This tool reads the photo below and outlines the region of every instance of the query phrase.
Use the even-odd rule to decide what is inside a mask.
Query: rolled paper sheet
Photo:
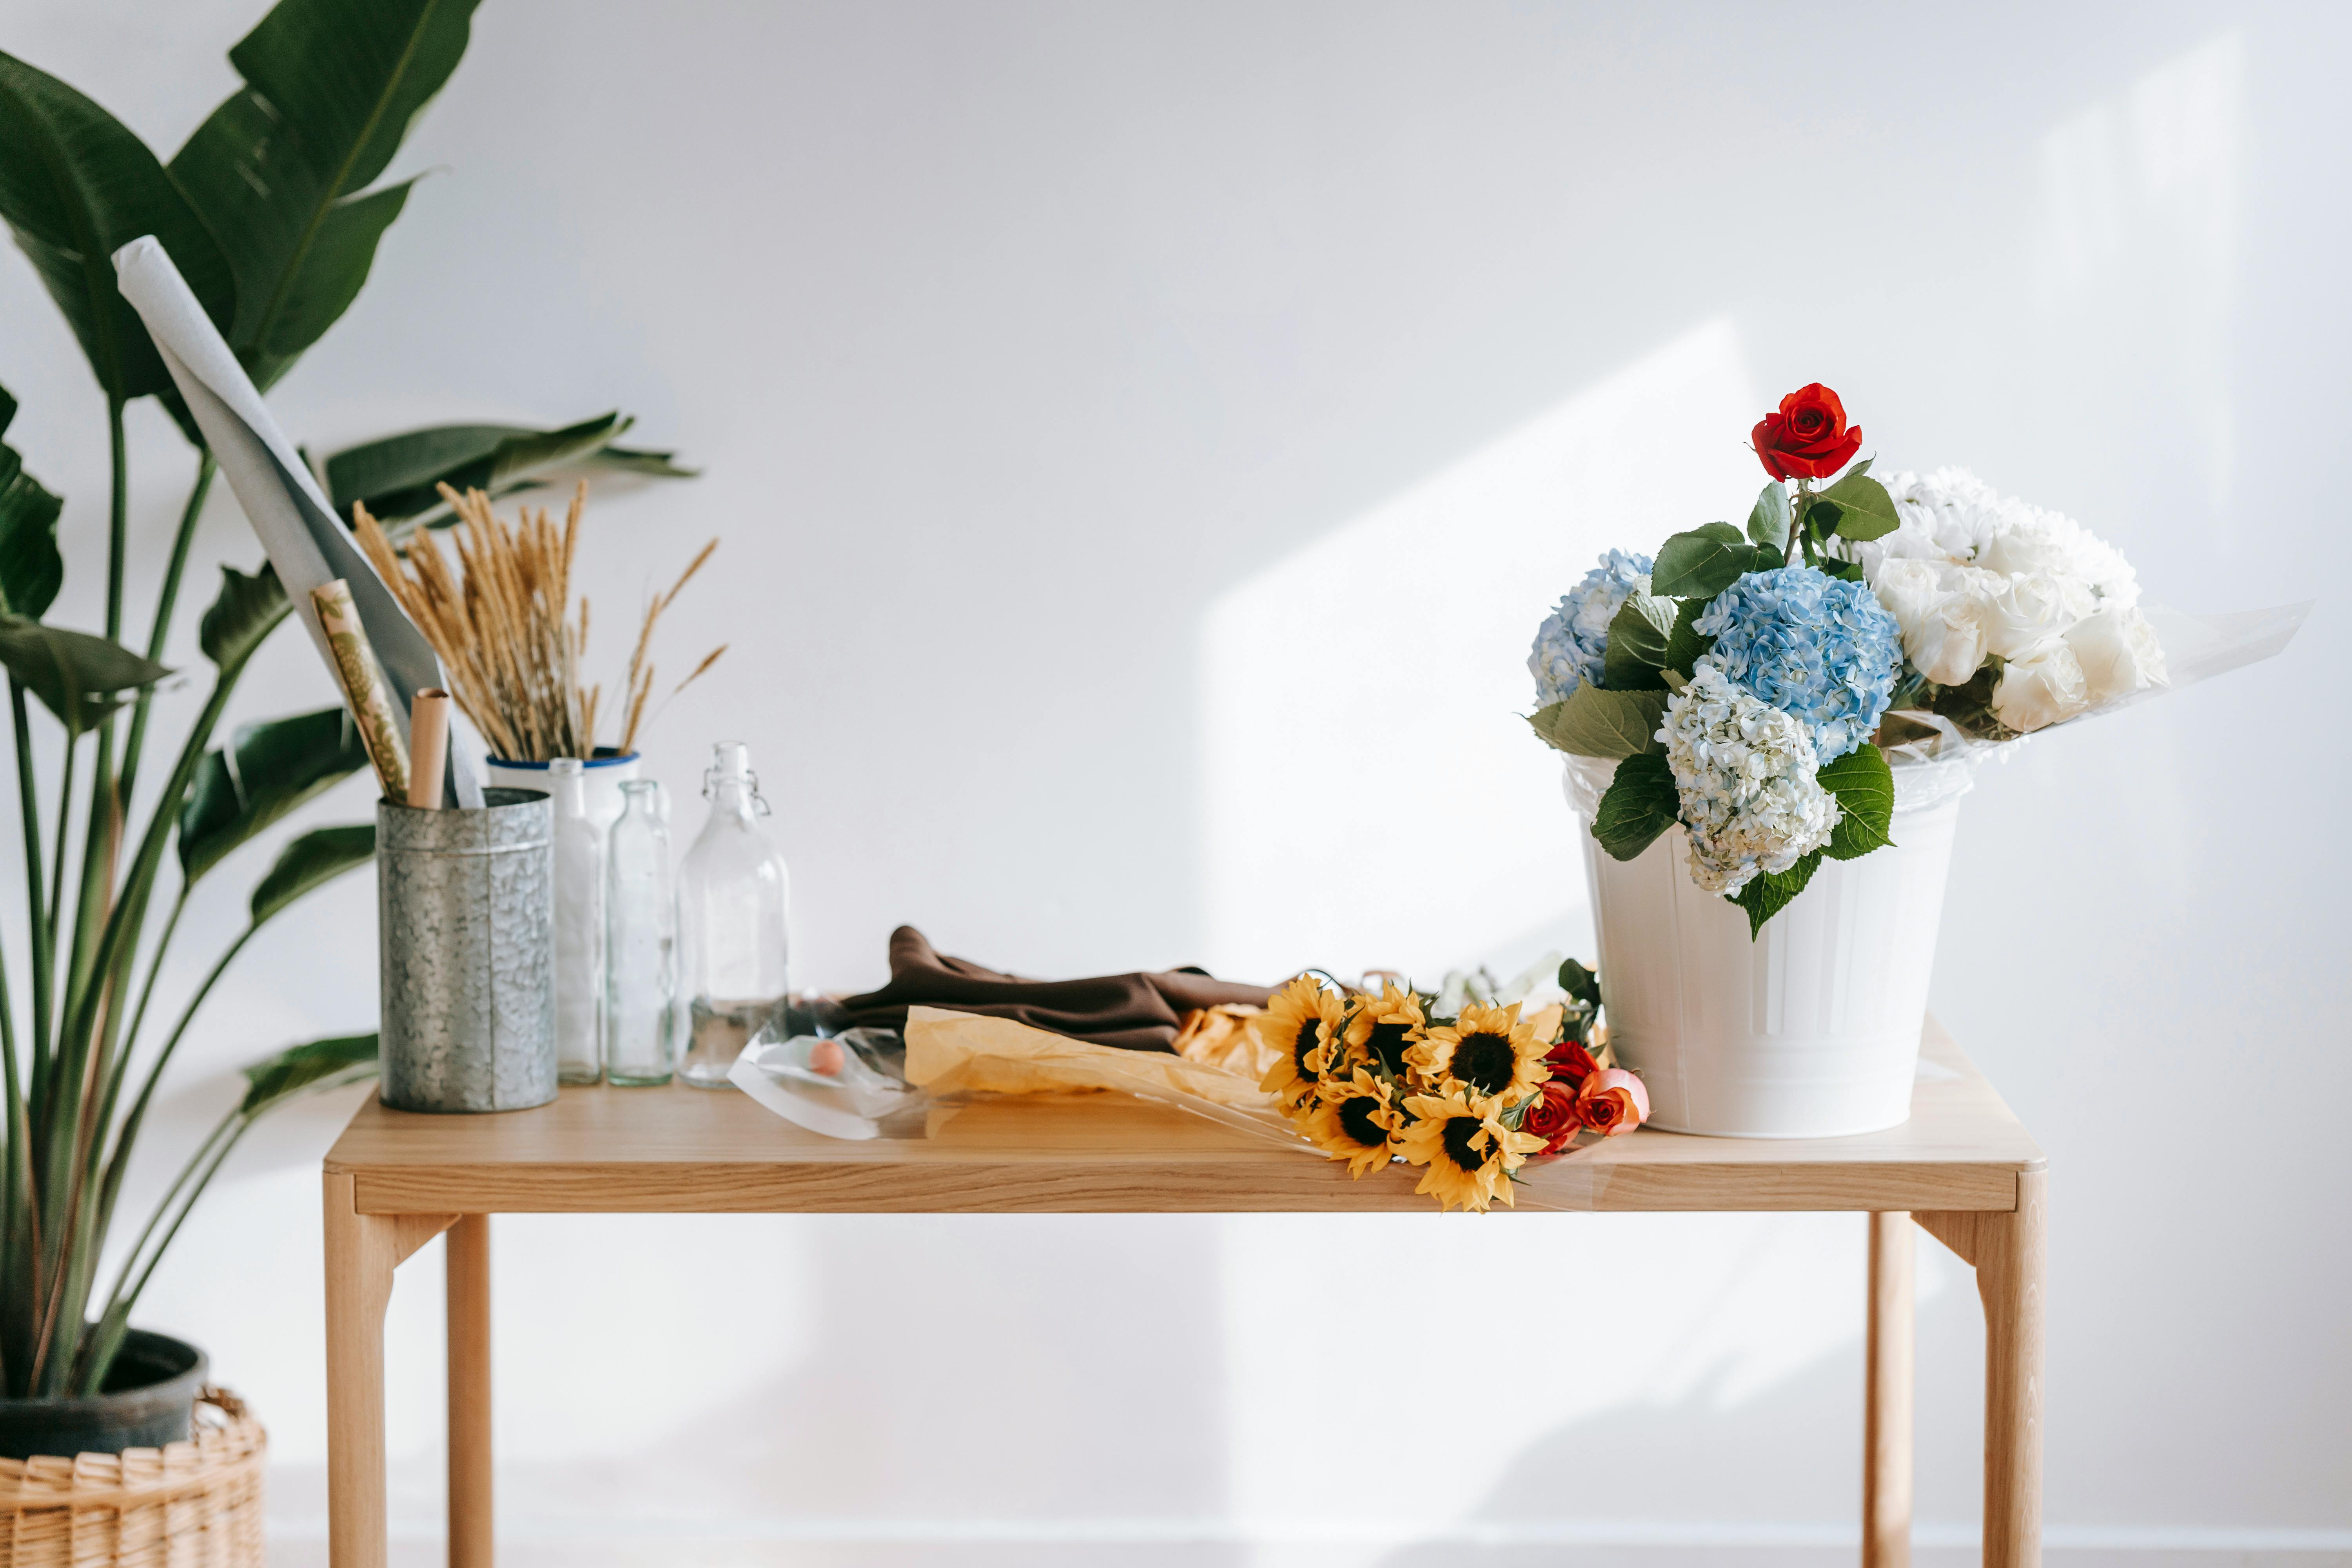
[[[311,596],[329,645],[336,677],[387,801],[407,801],[412,794],[410,759],[383,677],[344,580],[337,579],[313,591]]]
[[[444,690],[429,689],[417,692],[411,711],[410,732],[413,760],[407,804],[413,807],[437,808],[442,805],[439,784],[449,731],[450,696]]]
[[[352,541],[249,378],[156,238],[142,236],[113,253],[119,289],[142,320],[166,367],[322,658],[331,670],[336,663],[311,595],[334,579],[343,578],[388,688],[394,724],[404,731],[415,692],[445,686],[437,658]],[[459,735],[451,740],[446,784],[460,806],[482,805],[479,771]]]

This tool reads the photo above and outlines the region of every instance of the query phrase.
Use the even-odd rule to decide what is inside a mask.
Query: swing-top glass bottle
[[[756,824],[769,811],[740,742],[722,742],[714,746],[712,765],[705,776],[704,795],[710,804],[709,818],[684,858],[679,879],[680,935],[685,961],[681,989],[688,999],[688,1037],[677,1076],[697,1087],[720,1088],[743,1047],[772,1025],[781,1028],[789,986],[787,917],[789,877],[783,858]]]

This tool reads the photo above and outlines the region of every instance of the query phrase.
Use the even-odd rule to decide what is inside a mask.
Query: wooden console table
[[[387,1561],[382,1326],[396,1266],[434,1236],[447,1231],[449,1560],[454,1568],[490,1568],[492,1539],[488,1215],[497,1213],[1086,1213],[1427,1210],[1402,1170],[1349,1182],[1344,1166],[1273,1146],[1204,1120],[1120,1097],[974,1105],[924,1142],[833,1142],[804,1132],[738,1093],[668,1089],[566,1089],[551,1106],[494,1116],[425,1116],[362,1106],[323,1163],[332,1568],[383,1568]],[[1888,1132],[1815,1142],[1706,1139],[1646,1131],[1528,1169],[1522,1205],[1615,1211],[1860,1211],[1870,1216],[1863,1563],[1870,1568],[1898,1568],[1910,1555],[1913,1218],[1975,1268],[1987,1323],[1983,1562],[1990,1568],[2039,1564],[2046,1161],[2007,1107],[1942,1029],[1930,1021],[1912,1119]]]

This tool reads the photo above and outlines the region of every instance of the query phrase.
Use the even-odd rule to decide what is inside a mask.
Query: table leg
[[[488,1215],[468,1214],[449,1230],[446,1244],[447,1324],[448,1568],[492,1568],[494,1550],[492,1494],[490,1310]]]
[[[2047,1219],[2047,1173],[2040,1171],[2020,1173],[2018,1206],[2011,1212],[1919,1214],[1917,1222],[1975,1268],[1987,1325],[1984,1505],[1982,1561],[1986,1568],[2040,1568],[2042,1452],[2042,1393],[2045,1329],[2044,1279]]]
[[[1913,1470],[1915,1315],[1913,1234],[1909,1214],[1890,1212],[1869,1215],[1869,1309],[1867,1317],[1863,1557],[1864,1568],[1909,1568]]]
[[[395,1268],[421,1245],[452,1224],[456,1215],[366,1215],[357,1212],[353,1177],[328,1172],[323,1177],[325,1307],[327,1353],[329,1527],[331,1568],[385,1568],[387,1558],[383,1420],[384,1411],[383,1326]]]

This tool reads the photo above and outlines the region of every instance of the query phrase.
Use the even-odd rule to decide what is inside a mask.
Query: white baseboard
[[[1433,1568],[1466,1560],[1496,1567],[1559,1563],[1630,1568],[1693,1568],[1735,1561],[1748,1568],[1850,1568],[1859,1552],[1853,1525],[1763,1522],[1677,1523],[1532,1521],[1460,1523],[1417,1530],[1340,1521],[940,1520],[821,1519],[755,1521],[642,1518],[588,1521],[520,1516],[499,1520],[500,1563],[513,1568],[636,1568],[640,1564],[706,1563],[733,1568],[893,1568],[914,1564],[993,1568],[1131,1563],[1155,1568]],[[2044,1558],[2065,1568],[2352,1568],[2352,1528],[2053,1526],[2044,1532]],[[325,1520],[281,1517],[271,1521],[272,1568],[307,1568],[324,1563]],[[1975,1526],[1923,1521],[1914,1532],[1918,1568],[1954,1568],[1977,1560]],[[440,1533],[430,1528],[395,1526],[394,1568],[439,1561]]]

